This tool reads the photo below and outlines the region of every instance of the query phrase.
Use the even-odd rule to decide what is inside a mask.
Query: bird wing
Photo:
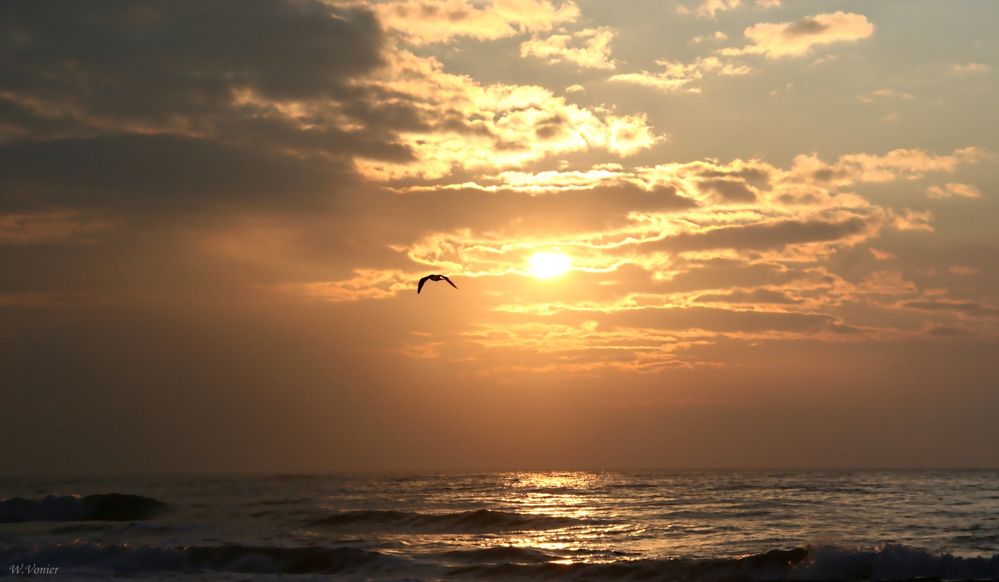
[[[457,286],[446,276],[442,276],[444,275],[440,276],[446,281],[453,287],[457,290]]]
[[[418,294],[421,292],[422,288],[428,279],[430,279],[429,275],[420,279],[418,285]]]

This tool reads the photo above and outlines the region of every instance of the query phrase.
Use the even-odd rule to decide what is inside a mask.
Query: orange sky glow
[[[711,467],[999,466],[999,228],[999,115],[996,110],[999,5],[981,2],[758,0],[639,1],[625,5],[577,0],[308,0],[249,4],[236,15],[222,5],[145,2],[47,13],[37,6],[7,5],[0,12],[0,258],[0,360],[11,417],[2,430],[4,466],[39,472],[52,464],[84,470],[225,468],[263,470]],[[430,273],[446,274],[458,287],[432,281],[417,296],[416,281]]]

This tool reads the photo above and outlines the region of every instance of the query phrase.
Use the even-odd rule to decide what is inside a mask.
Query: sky
[[[640,0],[618,3],[583,0],[268,0],[7,2],[0,4],[0,356],[4,421],[0,426],[0,465],[8,472],[280,471],[287,472],[533,469],[955,467],[999,467],[999,111],[997,101],[999,3],[978,1]],[[417,295],[417,280],[433,272],[448,275],[458,288],[432,281]]]

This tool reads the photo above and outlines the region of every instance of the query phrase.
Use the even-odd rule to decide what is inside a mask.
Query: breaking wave
[[[162,513],[169,508],[166,504],[157,500],[137,495],[110,493],[82,497],[49,495],[40,499],[13,498],[0,501],[0,523],[7,523],[37,521],[129,521],[149,519]]]
[[[408,560],[350,547],[261,547],[237,545],[180,547],[176,548],[138,547],[77,543],[7,551],[0,554],[7,562],[27,564],[55,564],[65,573],[105,571],[120,575],[160,572],[192,572],[206,571],[263,574],[344,574],[361,571],[396,570],[410,568],[413,564]]]
[[[727,582],[779,580],[826,581],[857,582],[871,580],[993,580],[999,578],[999,555],[988,558],[966,558],[936,554],[896,544],[889,544],[872,550],[856,550],[827,546],[778,550],[736,559],[645,559],[593,564],[578,563],[570,564],[548,562],[534,565],[513,563],[476,565],[457,568],[450,571],[451,576],[473,579],[500,578],[590,580],[618,580],[623,579],[704,582]]]
[[[966,558],[934,554],[894,543],[870,550],[854,550],[830,546],[775,550],[738,559],[706,559],[622,560],[606,563],[557,563],[555,557],[533,548],[498,547],[446,553],[451,560],[471,564],[451,568],[351,547],[287,547],[231,545],[160,548],[78,543],[0,551],[0,557],[9,563],[58,564],[64,573],[105,571],[120,575],[162,572],[204,573],[223,572],[254,574],[332,574],[367,578],[385,576],[425,576],[433,578],[471,580],[496,579],[617,580],[677,580],[695,582],[726,582],[776,580],[837,580],[841,581],[938,579],[942,580],[999,579],[999,555],[989,558]]]
[[[523,514],[518,513],[481,509],[456,513],[434,514],[386,510],[367,510],[351,511],[334,514],[313,522],[312,525],[359,531],[382,531],[478,533],[505,531],[557,529],[585,524],[591,524],[595,522],[565,517]]]

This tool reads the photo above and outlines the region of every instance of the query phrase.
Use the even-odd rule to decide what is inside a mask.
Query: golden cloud
[[[611,56],[611,43],[618,33],[609,27],[585,29],[569,34],[557,34],[542,38],[536,36],[521,44],[520,53],[522,57],[534,57],[551,64],[570,63],[583,68],[602,69],[614,69],[615,63]]]
[[[978,147],[967,147],[954,150],[950,155],[935,155],[919,149],[895,149],[883,155],[863,154],[849,154],[841,156],[834,162],[828,163],[821,160],[814,154],[797,156],[789,173],[790,178],[795,181],[813,181],[843,187],[862,182],[892,182],[900,179],[913,180],[919,179],[930,173],[954,173],[959,166],[976,163],[990,157],[989,152]]]
[[[718,13],[733,10],[743,5],[742,0],[702,0],[696,10],[697,15],[703,17],[715,18]],[[756,0],[755,6],[759,8],[774,8],[781,6],[781,0]],[[677,8],[679,13],[689,13],[689,9],[685,6],[681,6]]]
[[[549,0],[494,0],[484,3],[467,0],[397,0],[365,6],[375,11],[383,27],[391,30],[413,45],[447,42],[462,37],[480,40],[491,40],[528,32],[546,32],[558,25],[573,22],[578,19],[580,13],[577,5],[572,0],[556,4]]]
[[[956,197],[963,198],[982,198],[982,192],[977,188],[968,184],[951,182],[941,186],[930,186],[927,190],[927,196],[930,198],[952,198]]]
[[[736,48],[722,49],[719,54],[730,56],[759,54],[771,59],[787,57],[800,57],[808,54],[817,46],[849,42],[855,42],[868,38],[874,33],[875,27],[864,15],[839,11],[831,13],[826,13],[805,17],[795,22],[760,23],[744,29],[744,34],[752,43],[740,49]]]
[[[399,293],[412,287],[411,282],[420,275],[395,270],[355,269],[353,278],[334,282],[320,282],[292,283],[281,285],[280,290],[312,299],[330,302],[347,302],[365,299],[383,299],[392,297]]]
[[[881,100],[900,100],[909,101],[915,99],[915,98],[912,94],[899,90],[888,88],[880,88],[858,97],[861,102],[870,103]]]
[[[701,93],[701,88],[695,84],[707,75],[734,76],[742,76],[751,72],[752,68],[747,65],[723,61],[717,57],[709,56],[687,63],[665,60],[660,60],[656,63],[664,68],[661,72],[655,73],[644,71],[637,73],[618,74],[609,78],[610,81],[634,84],[647,87],[668,93]]]
[[[357,162],[358,169],[369,178],[387,180],[411,176],[438,178],[446,175],[456,167],[468,169],[515,167],[553,155],[598,149],[625,157],[650,147],[661,138],[654,134],[644,115],[619,115],[605,109],[582,108],[540,86],[502,84],[482,85],[467,76],[446,73],[439,61],[400,51],[390,66],[368,84],[383,91],[388,101],[404,98],[418,108],[423,122],[419,127],[399,132],[400,143],[412,151],[414,159],[404,163],[360,158]]]
[[[289,291],[332,302],[391,298],[410,292],[421,273],[445,271],[459,280],[461,299],[477,309],[466,330],[428,337],[399,348],[411,358],[451,360],[483,348],[490,350],[490,361],[511,371],[591,373],[607,370],[642,372],[716,364],[705,350],[723,343],[801,340],[835,342],[943,337],[941,329],[959,329],[961,334],[992,334],[996,331],[991,304],[977,302],[978,307],[915,283],[900,270],[896,256],[871,246],[889,229],[932,232],[930,211],[881,206],[848,189],[866,182],[904,182],[933,173],[949,173],[987,156],[983,149],[961,148],[943,156],[908,148],[881,154],[846,154],[829,163],[813,155],[799,156],[785,169],[759,159],[710,160],[631,167],[607,163],[585,170],[505,171],[479,177],[472,183],[425,185],[401,190],[403,197],[419,197],[424,205],[471,195],[498,202],[512,197],[511,206],[497,206],[485,228],[428,229],[416,239],[390,246],[414,266],[411,271],[368,269],[342,281],[314,282],[285,287]],[[543,222],[529,223],[521,219],[535,201],[550,209],[589,209],[604,219],[591,227],[554,230]],[[564,283],[534,281],[528,265],[534,252],[562,252],[573,259]],[[854,258],[849,276],[837,272],[836,265],[846,255]],[[988,315],[978,322],[968,314]]]
[[[697,9],[697,14],[700,16],[704,16],[714,18],[718,12],[728,11],[737,8],[742,4],[741,0],[703,0]]]

